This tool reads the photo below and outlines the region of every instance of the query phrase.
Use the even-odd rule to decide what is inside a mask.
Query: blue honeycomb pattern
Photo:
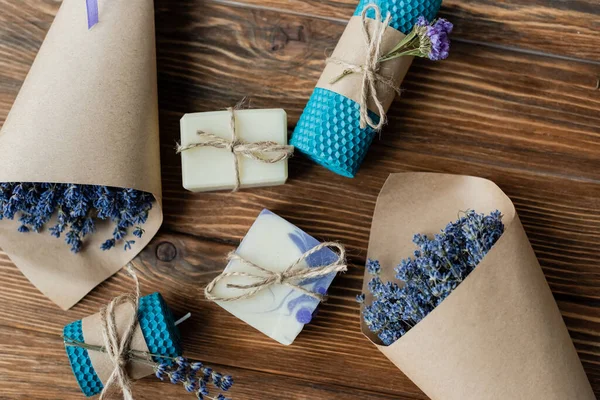
[[[374,129],[368,127],[361,129],[359,125],[360,116],[358,103],[345,97],[326,89],[315,88],[300,118],[289,143],[312,160],[338,174],[348,177],[354,177],[360,166],[375,135]],[[422,15],[429,20],[434,19],[441,5],[441,0],[360,0],[354,15],[361,15],[362,11],[367,4],[375,3],[380,7],[384,16],[389,11],[392,16],[390,26],[406,34],[411,30],[418,17]],[[379,118],[370,111],[371,117],[376,124]],[[367,16],[374,18],[374,11],[369,11]]]
[[[86,396],[92,396],[102,391],[103,385],[96,373],[93,367],[88,354],[88,350],[82,348],[71,346],[66,346],[66,351],[74,374],[81,389]],[[84,339],[82,329],[82,323],[80,319],[64,327],[63,332],[63,336],[83,343]]]
[[[162,296],[157,292],[139,299],[138,318],[141,330],[149,349],[150,353],[167,357],[176,357],[181,355],[180,337],[172,315]],[[66,351],[74,374],[83,393],[88,397],[98,394],[102,391],[103,385],[93,368],[89,357],[88,350],[72,346],[66,346]],[[63,333],[64,337],[84,342],[81,319],[64,327]],[[159,357],[152,357],[155,362],[171,363],[171,360]]]

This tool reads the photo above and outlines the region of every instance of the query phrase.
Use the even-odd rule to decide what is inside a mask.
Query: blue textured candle
[[[156,293],[140,298],[138,313],[139,325],[150,353],[172,358],[181,355],[180,337],[171,312],[160,294]],[[66,350],[73,372],[82,391],[88,397],[100,393],[104,387],[93,366],[87,349],[73,346],[66,346]],[[81,342],[85,342],[81,319],[64,327],[63,337]],[[152,357],[156,363],[170,362],[170,359],[162,359],[158,357]]]
[[[306,107],[298,122],[290,142],[298,150],[319,164],[338,174],[348,177],[354,177],[359,168],[376,133],[370,126],[360,129],[360,108],[358,103],[344,96],[326,89],[316,87]],[[353,16],[360,16],[364,8],[370,4],[375,4],[380,7],[382,15],[391,14],[390,26],[395,29],[405,34],[411,31],[419,16],[423,16],[430,21],[435,17],[441,4],[441,0],[361,0]],[[379,116],[369,110],[369,115],[376,124],[379,120]],[[374,19],[374,11],[369,10],[367,16]]]

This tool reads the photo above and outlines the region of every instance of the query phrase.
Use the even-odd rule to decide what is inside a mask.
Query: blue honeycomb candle
[[[349,85],[354,87],[353,92],[360,92],[360,77],[344,78],[334,85],[328,84],[331,80],[323,81],[327,72],[332,66],[328,64],[298,122],[290,142],[298,150],[317,163],[342,176],[354,178],[377,132],[368,125],[362,129],[360,125],[360,107],[355,96],[348,89]],[[441,0],[361,0],[333,55],[337,53],[343,58],[363,57],[352,53],[357,43],[363,43],[360,18],[364,8],[371,4],[376,4],[384,17],[389,11],[391,18],[386,34],[389,39],[387,49],[393,47],[395,37],[400,39],[411,31],[419,16],[423,16],[429,20],[434,19],[441,5]],[[386,68],[391,69],[390,75],[399,84],[411,63],[410,57],[401,57],[399,61],[393,60],[382,63],[382,70]],[[374,123],[378,123],[380,119],[370,105],[368,113]],[[394,96],[393,90],[383,103],[386,111]],[[374,10],[368,10],[367,18],[375,18]]]
[[[172,315],[162,296],[158,292],[150,295],[140,298],[138,313],[139,324],[132,340],[132,349],[143,351],[156,355],[152,357],[154,362],[170,362],[170,359],[181,355],[180,337]],[[98,394],[104,389],[104,383],[113,369],[104,353],[73,346],[66,345],[66,350],[73,372],[80,387],[84,394],[89,397]],[[102,345],[99,313],[64,326],[63,337],[76,341],[96,345]],[[145,364],[131,363],[128,367],[128,374],[133,379],[138,379],[153,373],[153,368]],[[117,325],[121,327],[123,321],[127,320],[127,312],[117,311]],[[163,358],[159,356],[168,357],[168,359]]]

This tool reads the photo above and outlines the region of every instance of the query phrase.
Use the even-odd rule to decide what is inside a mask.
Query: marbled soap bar
[[[285,285],[276,284],[259,292],[250,298],[231,301],[216,301],[219,305],[240,319],[277,341],[285,345],[291,344],[302,330],[305,324],[309,323],[319,303],[317,299]],[[263,210],[252,226],[236,251],[239,256],[267,270],[275,272],[283,272],[306,252],[318,245],[318,241],[284,219],[267,210]],[[233,297],[241,294],[240,289],[228,288],[226,284],[248,284],[256,281],[248,277],[227,277],[219,282],[211,293],[218,297]],[[312,268],[329,264],[337,260],[337,255],[327,247],[313,254],[299,264],[298,268]],[[308,291],[325,294],[336,274],[332,274],[303,281],[299,284]],[[236,260],[232,260],[227,266],[224,272],[244,271],[256,275],[263,273]]]

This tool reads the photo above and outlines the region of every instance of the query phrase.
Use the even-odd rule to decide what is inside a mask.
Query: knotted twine
[[[106,352],[110,360],[114,364],[114,369],[106,382],[100,396],[100,400],[104,398],[109,389],[114,385],[119,388],[122,392],[124,400],[133,400],[131,388],[131,380],[128,375],[126,370],[131,342],[138,323],[138,311],[140,295],[140,287],[138,278],[133,269],[131,264],[128,264],[127,271],[133,279],[135,283],[135,294],[124,294],[116,297],[106,306],[101,309],[100,316],[102,323],[102,335]],[[115,311],[118,305],[130,303],[133,309],[128,326],[120,339],[117,328]]]
[[[343,73],[332,81],[332,84],[338,81],[347,75],[354,73],[362,73],[362,80],[359,106],[360,104],[360,128],[364,129],[367,125],[377,131],[381,130],[387,120],[386,111],[378,95],[376,83],[380,83],[400,95],[400,91],[393,79],[387,78],[379,73],[381,62],[382,42],[384,37],[385,31],[391,20],[391,15],[389,12],[381,24],[381,12],[379,7],[375,4],[369,4],[363,10],[361,15],[363,36],[367,46],[367,52],[364,64],[360,65],[353,64],[338,58],[329,57],[325,63],[331,63],[343,66],[345,69]],[[368,114],[368,102],[371,98],[380,116],[379,122],[375,124]],[[372,35],[369,31],[369,19],[366,15],[372,8],[375,12],[375,27]]]
[[[240,172],[238,155],[254,160],[270,164],[276,163],[292,157],[294,150],[294,146],[282,145],[272,141],[263,141],[251,143],[243,141],[239,139],[236,130],[235,107],[230,107],[226,109],[230,114],[230,122],[231,140],[224,139],[216,135],[199,130],[197,133],[200,138],[204,138],[205,140],[184,146],[178,145],[176,150],[177,154],[190,149],[198,147],[211,147],[229,150],[233,155],[234,160],[235,184],[233,192],[239,191],[241,185],[240,178]]]
[[[244,265],[263,272],[264,273],[260,275],[242,271],[228,272],[224,272],[218,276],[210,283],[205,287],[205,297],[212,301],[233,301],[251,298],[259,292],[277,284],[288,286],[320,301],[324,301],[324,295],[310,291],[301,286],[301,282],[308,279],[326,276],[332,273],[343,272],[347,271],[346,255],[344,246],[335,242],[324,242],[307,251],[303,254],[282,272],[275,272],[264,268],[243,258],[234,251],[228,254],[227,261],[238,261]],[[217,284],[224,278],[235,277],[247,277],[257,280],[253,283],[247,284],[227,284],[227,288],[233,288],[247,291],[245,293],[235,296],[221,297],[213,295],[212,292]],[[336,248],[338,252],[336,260],[324,266],[314,267],[297,268],[297,266],[310,256],[326,248]]]
[[[100,317],[102,325],[102,329],[103,347],[97,347],[98,351],[106,353],[113,366],[113,371],[105,383],[102,391],[100,395],[100,400],[103,400],[113,386],[121,390],[124,400],[133,400],[131,385],[131,380],[127,372],[126,367],[130,357],[131,350],[130,348],[133,337],[138,324],[138,311],[140,296],[140,288],[139,281],[135,273],[131,264],[127,264],[127,271],[133,279],[135,283],[135,293],[125,294],[116,297],[106,306],[100,310]],[[119,335],[116,320],[116,309],[123,304],[131,304],[133,311],[130,319],[122,336]],[[65,337],[65,345],[87,348],[86,343],[77,343]]]

